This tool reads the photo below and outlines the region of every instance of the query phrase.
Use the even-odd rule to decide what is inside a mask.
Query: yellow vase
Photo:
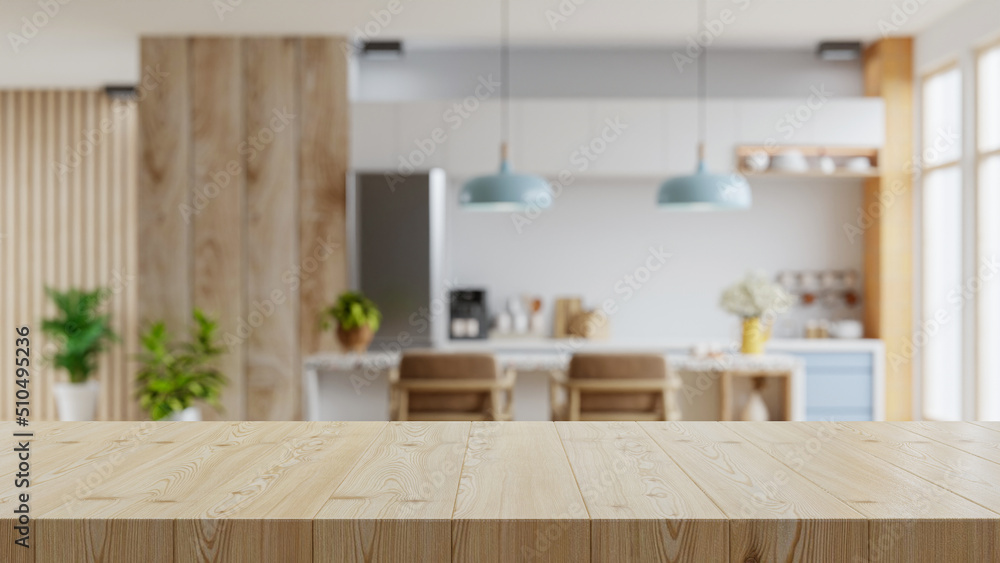
[[[759,317],[749,317],[743,319],[743,336],[741,352],[748,355],[756,355],[763,354],[765,344],[769,337]]]

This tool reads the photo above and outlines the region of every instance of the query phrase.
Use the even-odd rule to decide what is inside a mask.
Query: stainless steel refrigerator
[[[448,311],[448,292],[442,278],[444,253],[446,178],[443,169],[433,169],[429,171],[404,174],[393,171],[365,171],[352,174],[348,185],[348,201],[350,269],[352,287],[361,291],[378,305],[384,316],[370,351],[394,351],[405,348],[434,346],[445,339]]]

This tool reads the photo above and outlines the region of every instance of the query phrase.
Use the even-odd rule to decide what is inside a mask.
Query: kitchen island
[[[576,423],[408,422],[215,422],[189,423],[114,422],[31,424],[30,549],[16,546],[14,478],[3,479],[0,560],[14,562],[121,561],[166,562],[447,561],[885,561],[1000,561],[1000,423],[681,423],[587,422]],[[3,471],[12,478],[16,466],[13,453],[3,455]],[[6,435],[26,429],[3,422]]]
[[[706,343],[683,341],[591,341],[576,339],[505,339],[447,341],[437,348],[442,351],[487,352],[495,354],[501,363],[517,371],[518,379],[515,389],[515,419],[526,421],[549,420],[548,377],[551,370],[563,370],[573,352],[633,352],[656,353],[667,356],[669,367],[681,376],[684,388],[680,404],[683,420],[719,420],[724,418],[718,405],[720,373],[735,364],[753,367],[758,365],[753,358],[727,353],[716,359],[703,359],[690,356],[690,351]],[[884,419],[885,355],[883,344],[878,340],[771,340],[766,358],[778,363],[767,367],[788,370],[793,374],[790,420],[834,420],[857,421]],[[306,357],[303,361],[303,395],[304,417],[308,420],[385,420],[388,416],[388,372],[398,363],[399,347],[374,345],[367,354],[349,355],[326,353]],[[784,400],[773,385],[765,393],[765,400],[778,411]],[[749,391],[748,381],[742,381],[735,391],[734,405],[737,410]],[[716,349],[733,350],[733,344],[716,343]]]

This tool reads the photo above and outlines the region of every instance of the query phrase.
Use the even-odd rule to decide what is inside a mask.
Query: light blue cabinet
[[[875,359],[873,353],[864,352],[810,353],[799,353],[790,353],[805,360],[806,384],[806,416],[808,420],[828,420],[859,421],[875,419],[875,398],[874,394],[875,374]]]

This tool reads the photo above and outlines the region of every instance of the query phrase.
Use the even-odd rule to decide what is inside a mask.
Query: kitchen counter
[[[885,420],[885,347],[880,339],[775,339],[768,342],[766,348],[767,354],[794,355],[805,362],[805,418],[809,420]],[[624,340],[594,340],[539,338],[503,337],[486,340],[452,340],[444,342],[439,348],[450,350],[484,350],[499,353],[558,353],[567,354],[578,351],[608,352],[651,351],[672,355],[687,354],[696,346],[712,345],[715,349],[738,351],[738,342],[673,339]]]
[[[791,420],[806,420],[803,361],[793,356],[774,354],[755,356],[728,354],[710,358],[700,358],[682,354],[667,354],[661,350],[650,350],[665,355],[669,368],[679,374],[683,387],[678,393],[683,419],[688,420],[725,420],[721,410],[735,394],[742,398],[750,392],[746,384],[735,390],[729,384],[731,374],[787,376],[787,386],[776,387],[765,394],[765,400]],[[316,354],[303,359],[303,404],[305,420],[386,420],[389,415],[389,393],[388,372],[397,367],[401,355],[395,351],[369,351],[362,354]],[[525,349],[515,347],[492,349],[477,348],[494,354],[500,369],[517,372],[514,394],[516,405],[514,419],[520,421],[550,421],[549,378],[552,372],[566,372],[573,350],[554,346]],[[439,348],[446,351],[469,350],[474,348]],[[724,395],[723,386],[732,392]]]
[[[33,423],[31,427],[31,549],[15,546],[13,478],[0,483],[4,508],[0,524],[0,560],[14,563],[97,560],[163,563],[201,560],[254,562],[365,561],[614,561],[637,560],[709,561],[997,561],[1000,547],[1000,423],[731,423],[254,422],[118,423]],[[26,430],[6,421],[1,427],[5,435]],[[3,471],[13,473],[14,455],[7,453]]]
[[[738,343],[720,341],[670,339],[630,340],[589,340],[565,338],[546,338],[516,337],[512,336],[477,340],[448,340],[439,345],[440,349],[469,350],[555,350],[553,349],[588,351],[639,351],[644,350],[688,352],[696,346],[711,345],[718,349],[738,348]],[[773,339],[767,343],[766,350],[771,353],[794,352],[837,352],[846,351],[881,352],[884,348],[882,341],[878,339]]]

